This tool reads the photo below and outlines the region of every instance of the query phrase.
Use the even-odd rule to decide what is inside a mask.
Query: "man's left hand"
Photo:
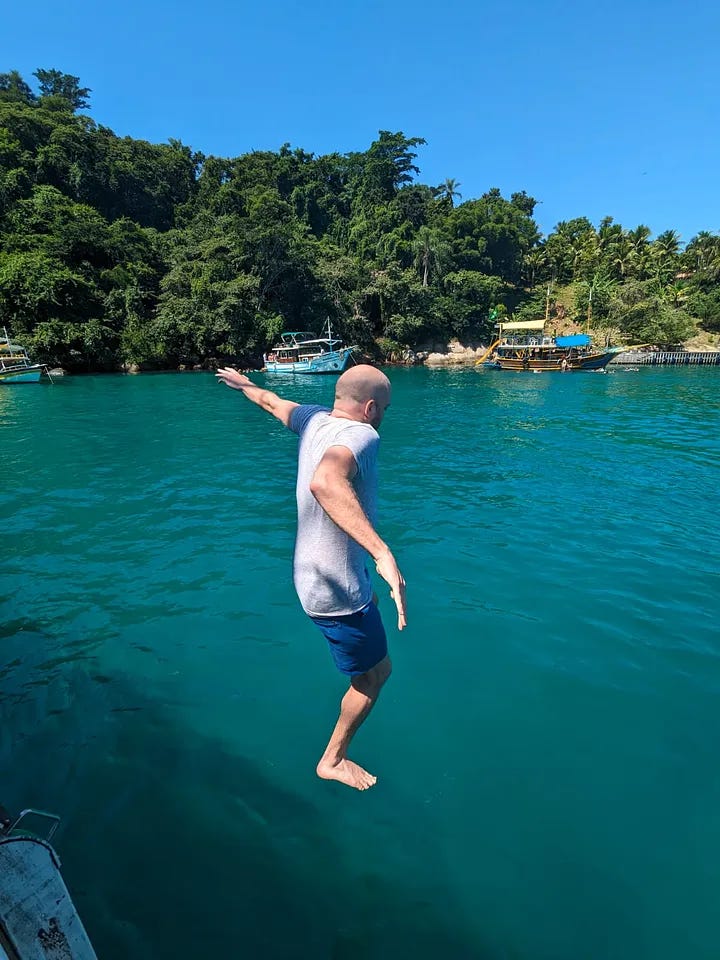
[[[391,596],[397,606],[398,622],[398,630],[402,631],[407,624],[406,591],[406,584],[403,576],[398,568],[394,556],[386,547],[379,557],[375,557],[376,569],[379,574],[389,585],[391,589]]]

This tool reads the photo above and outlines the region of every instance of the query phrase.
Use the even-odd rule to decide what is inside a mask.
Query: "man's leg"
[[[376,778],[347,758],[347,751],[352,738],[372,709],[384,684],[390,675],[392,668],[390,658],[387,656],[366,673],[352,678],[350,686],[341,703],[340,715],[327,747],[317,767],[317,775],[324,779],[331,779],[339,781],[360,790],[364,790],[375,784]]]

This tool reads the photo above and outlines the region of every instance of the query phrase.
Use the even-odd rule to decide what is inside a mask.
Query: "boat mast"
[[[592,314],[592,302],[593,286],[591,283],[589,290],[588,308],[587,312],[586,327],[586,334],[589,333],[590,329]]]

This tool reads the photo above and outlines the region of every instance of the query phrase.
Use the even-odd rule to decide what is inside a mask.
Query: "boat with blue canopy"
[[[616,347],[594,348],[589,334],[576,334],[564,336],[544,335],[545,320],[533,320],[502,323],[497,324],[499,331],[497,338],[478,361],[479,364],[504,370],[546,372],[596,371],[604,369],[613,357],[626,348]]]

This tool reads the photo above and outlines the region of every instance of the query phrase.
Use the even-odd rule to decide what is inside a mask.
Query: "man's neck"
[[[363,413],[361,412],[345,410],[336,406],[331,411],[330,415],[334,417],[347,419],[362,423],[367,422]]]

